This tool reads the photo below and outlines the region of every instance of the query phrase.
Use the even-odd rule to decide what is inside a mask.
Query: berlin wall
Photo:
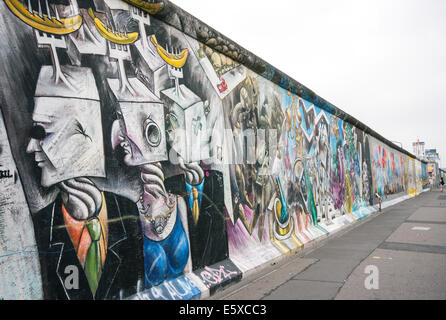
[[[0,9],[0,299],[197,299],[206,297],[270,263],[300,250],[317,239],[328,236],[378,211],[378,198],[388,204],[418,195],[428,185],[426,164],[299,83],[168,1],[117,0],[2,0]]]

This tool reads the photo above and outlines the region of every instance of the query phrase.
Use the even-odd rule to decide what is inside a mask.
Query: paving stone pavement
[[[347,231],[326,239],[321,246],[301,255],[288,258],[255,274],[239,283],[213,295],[210,299],[229,300],[272,300],[331,299],[446,299],[446,193],[442,193],[438,190],[433,190],[387,208]]]

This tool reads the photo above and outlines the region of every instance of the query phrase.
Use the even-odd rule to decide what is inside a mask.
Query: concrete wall
[[[71,6],[51,5],[50,14],[42,0],[42,14],[57,16],[61,22],[45,23],[35,14],[30,14],[19,0],[7,0],[0,3],[1,114],[0,121],[0,297],[6,299],[193,299],[207,296],[275,260],[302,249],[313,241],[328,236],[376,211],[377,195],[392,203],[418,194],[426,185],[426,165],[295,81],[167,1],[147,5],[131,0],[138,8],[117,0],[98,0],[71,2]]]

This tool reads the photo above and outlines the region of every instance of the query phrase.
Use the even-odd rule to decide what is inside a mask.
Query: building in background
[[[426,160],[439,162],[440,161],[440,157],[439,154],[436,149],[426,149],[424,153],[424,156]]]
[[[439,154],[436,149],[425,149],[425,142],[423,142],[418,139],[417,141],[412,143],[413,148],[413,152],[418,158],[427,162],[427,170],[428,176],[433,178],[434,185],[438,185],[440,180],[441,175],[440,162],[440,158]]]
[[[416,156],[418,158],[423,158],[424,156],[424,154],[425,142],[420,142],[419,139],[417,141],[412,143],[413,147],[413,152]]]
[[[432,176],[433,178],[434,185],[438,185],[440,181],[440,158],[439,154],[436,149],[426,149],[425,152],[425,160],[428,161],[428,172],[429,176]]]

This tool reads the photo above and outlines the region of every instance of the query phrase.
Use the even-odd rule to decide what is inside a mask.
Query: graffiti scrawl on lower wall
[[[129,297],[129,299],[136,300],[188,300],[197,299],[200,297],[201,291],[186,277],[183,275],[173,279],[163,281],[159,286],[153,286],[146,290],[139,292],[133,296]]]
[[[201,42],[153,16],[166,8],[165,1],[154,2],[107,0],[66,1],[40,0],[5,0],[0,3],[1,90],[0,149],[0,295],[6,299],[197,299],[222,289],[265,264],[297,251],[318,238],[327,236],[375,211],[377,196],[417,194],[427,185],[426,164],[394,149],[338,116],[250,70],[240,60],[239,48],[214,38]],[[205,39],[203,27],[198,38]]]
[[[206,266],[202,269],[195,271],[195,273],[204,284],[210,291],[211,294],[218,290],[223,288],[235,281],[240,281],[242,274],[232,261],[228,259],[220,262],[211,266]]]

